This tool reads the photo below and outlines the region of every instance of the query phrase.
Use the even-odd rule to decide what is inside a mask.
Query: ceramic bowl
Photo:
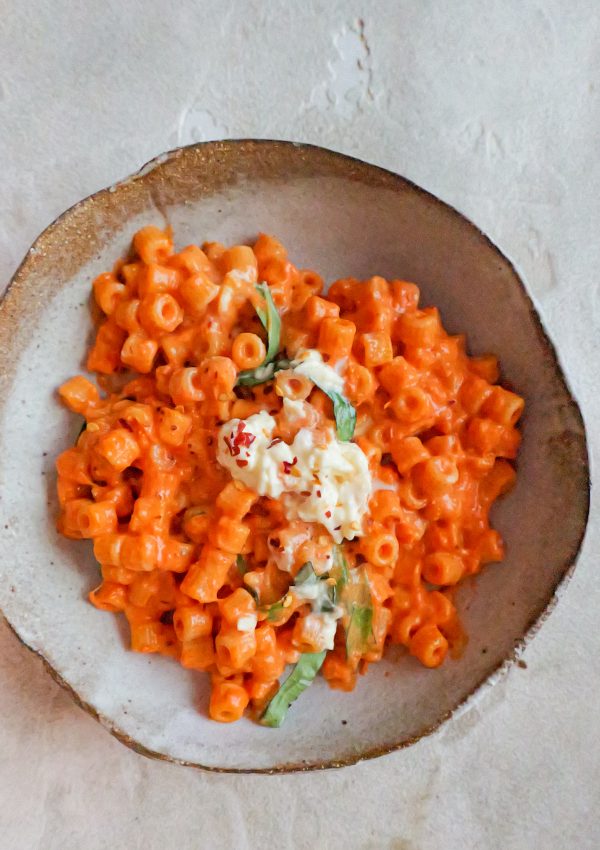
[[[513,265],[473,224],[443,202],[393,173],[323,149],[290,143],[245,140],[198,144],[155,159],[136,176],[87,198],[65,213],[38,238],[18,270],[0,308],[0,512],[0,607],[22,642],[42,657],[53,676],[71,692],[75,700],[124,742],[149,755],[216,770],[273,772],[345,765],[402,747],[431,732],[511,657],[552,606],[557,590],[571,572],[584,532],[588,509],[588,463],[583,422],[542,324]],[[328,280],[350,275],[363,279],[374,274],[417,281],[422,290],[422,303],[437,305],[450,332],[466,332],[471,353],[495,352],[500,355],[503,376],[527,401],[517,487],[494,511],[493,520],[507,541],[507,559],[462,586],[457,599],[470,639],[463,657],[431,672],[403,653],[391,653],[382,664],[373,665],[352,694],[332,691],[320,680],[302,696],[279,731],[245,721],[226,726],[207,720],[207,677],[184,669],[167,659],[127,652],[119,619],[91,608],[85,597],[100,577],[89,543],[68,541],[57,536],[54,457],[74,441],[78,425],[57,401],[55,388],[81,369],[92,332],[89,298],[91,280],[127,249],[134,231],[147,223],[172,224],[179,245],[210,239],[236,243],[253,239],[260,230],[274,233],[288,246],[294,263],[318,270]]]

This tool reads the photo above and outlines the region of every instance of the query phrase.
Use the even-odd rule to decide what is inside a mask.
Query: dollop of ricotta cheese
[[[230,472],[232,476],[260,495],[281,500],[288,520],[298,519],[323,525],[337,544],[361,536],[363,520],[373,487],[366,456],[356,443],[338,441],[332,433],[328,443],[316,445],[311,429],[301,428],[290,445],[273,436],[276,424],[275,420],[268,412],[262,411],[245,419],[232,419],[221,426],[218,437],[217,458],[220,464]]]

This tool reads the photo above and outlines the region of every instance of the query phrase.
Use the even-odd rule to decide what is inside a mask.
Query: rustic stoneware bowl
[[[88,198],[65,213],[39,237],[16,274],[0,308],[0,512],[0,606],[21,641],[42,657],[52,675],[72,693],[74,699],[124,742],[147,754],[215,770],[271,772],[337,766],[382,754],[412,742],[436,728],[514,654],[551,607],[557,591],[572,570],[585,528],[588,509],[588,466],[583,422],[542,325],[515,269],[493,244],[458,212],[397,175],[326,150],[282,142],[232,141],[194,145],[158,158],[134,177]],[[498,352],[504,377],[527,401],[517,488],[494,510],[494,522],[507,540],[507,561],[490,567],[461,589],[457,599],[471,640],[463,657],[430,672],[402,653],[372,667],[352,695],[332,691],[320,680],[303,695],[280,730],[266,729],[247,721],[224,726],[207,720],[207,680],[166,659],[127,652],[119,619],[91,608],[85,598],[100,576],[89,543],[64,540],[55,533],[54,457],[74,440],[79,425],[57,402],[55,387],[81,369],[92,332],[89,298],[91,280],[127,249],[134,231],[147,223],[172,224],[179,245],[210,239],[231,242],[249,241],[261,230],[276,234],[289,247],[294,263],[320,271],[328,281],[345,275],[400,277],[419,282],[423,303],[437,305],[449,330],[467,333],[471,352]]]

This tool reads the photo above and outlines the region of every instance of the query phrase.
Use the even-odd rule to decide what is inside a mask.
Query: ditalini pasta
[[[163,654],[211,677],[210,717],[223,722],[238,720],[246,711],[267,725],[280,726],[290,705],[320,672],[332,688],[351,690],[370,664],[380,660],[387,644],[401,644],[426,667],[436,668],[466,641],[452,599],[456,583],[503,557],[502,538],[489,524],[489,507],[513,485],[523,399],[501,385],[495,356],[468,357],[464,337],[447,335],[435,307],[420,307],[418,286],[400,279],[336,280],[326,294],[317,273],[297,269],[278,240],[262,234],[253,246],[191,245],[175,252],[171,233],[149,226],[134,235],[132,257],[94,280],[93,290],[102,318],[86,363],[97,383],[79,375],[58,390],[66,406],[86,420],[76,443],[57,458],[60,532],[73,539],[91,539],[103,578],[89,599],[97,608],[125,615],[133,651]]]

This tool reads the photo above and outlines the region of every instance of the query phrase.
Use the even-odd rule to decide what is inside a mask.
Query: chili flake
[[[291,462],[286,461],[282,461],[283,470],[285,474],[291,474],[292,468],[298,463],[298,458],[295,456]]]

